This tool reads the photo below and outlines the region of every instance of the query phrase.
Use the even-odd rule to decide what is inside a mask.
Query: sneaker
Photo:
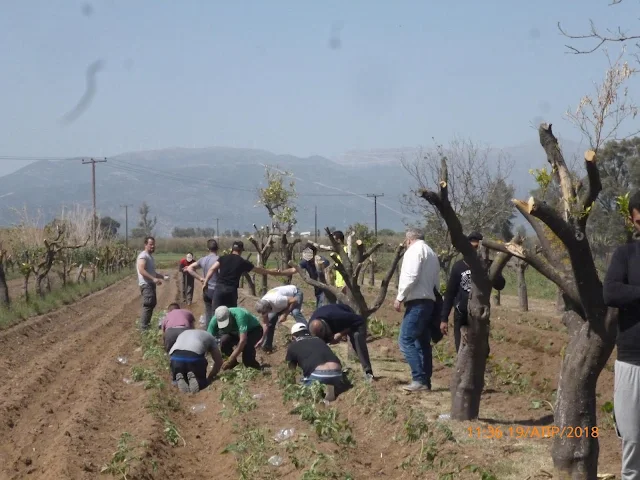
[[[188,372],[187,376],[188,382],[188,384],[190,392],[194,394],[199,392],[200,388],[199,389],[199,384],[195,375],[193,372]]]
[[[416,381],[412,381],[409,385],[402,386],[403,390],[411,392],[423,391],[427,391],[429,390],[428,386],[420,382]]]
[[[365,381],[370,383],[371,382],[375,380],[374,374],[370,372],[366,372],[368,373],[365,373]]]
[[[176,376],[176,379],[177,385],[179,389],[182,393],[189,393],[190,389],[189,386],[185,380],[183,374],[179,372]]]

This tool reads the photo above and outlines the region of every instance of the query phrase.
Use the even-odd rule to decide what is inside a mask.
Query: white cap
[[[301,331],[306,330],[308,329],[306,325],[302,323],[296,323],[292,326],[291,331],[291,333],[292,335]]]
[[[228,327],[230,320],[230,313],[229,309],[225,306],[220,306],[215,310],[214,315],[216,319],[218,328],[222,329]]]

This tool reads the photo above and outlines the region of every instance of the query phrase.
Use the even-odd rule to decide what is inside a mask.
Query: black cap
[[[232,250],[235,251],[240,251],[244,250],[244,245],[242,241],[235,241],[232,246]]]
[[[467,236],[469,237],[467,237],[469,241],[481,241],[483,240],[483,236],[481,233],[477,232],[472,232],[472,233]]]

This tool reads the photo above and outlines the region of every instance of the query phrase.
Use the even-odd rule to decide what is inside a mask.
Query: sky
[[[515,2],[507,0],[441,2],[425,1],[236,1],[144,1],[110,0],[87,2],[60,0],[4,2],[0,19],[0,54],[4,64],[0,78],[0,156],[64,157],[77,156],[108,157],[122,152],[177,147],[225,146],[255,148],[301,156],[320,155],[331,157],[352,149],[411,147],[447,141],[457,134],[496,146],[510,146],[537,139],[531,124],[550,121],[559,135],[579,141],[581,134],[562,117],[604,74],[607,60],[602,53],[570,55],[565,46],[569,41],[558,32],[557,21],[574,33],[586,30],[590,18],[603,28],[637,24],[637,3],[629,0],[612,7],[609,0]],[[87,89],[87,69],[94,69],[95,91],[85,110],[73,111]],[[25,164],[0,160],[0,174]],[[619,45],[611,45],[610,52],[619,53]]]

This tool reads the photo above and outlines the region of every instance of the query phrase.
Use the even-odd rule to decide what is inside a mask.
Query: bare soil
[[[369,345],[377,378],[372,393],[360,382],[332,404],[352,428],[356,445],[347,447],[319,441],[310,425],[291,413],[293,403],[283,403],[282,392],[276,381],[276,370],[284,358],[284,327],[279,327],[276,352],[258,358],[271,367],[268,373],[247,384],[251,392],[264,394],[253,411],[227,419],[220,414],[225,406],[219,396],[229,385],[219,381],[195,396],[180,395],[183,409],[172,417],[187,445],[172,447],[163,439],[163,426],[147,409],[150,393],[139,386],[124,383],[132,365],[143,362],[135,325],[139,312],[139,291],[133,276],[63,309],[29,320],[0,333],[0,363],[4,380],[0,386],[1,478],[98,479],[101,467],[111,458],[121,433],[129,432],[139,441],[149,441],[147,454],[155,467],[139,470],[133,478],[239,479],[236,456],[222,451],[252,428],[263,427],[268,450],[285,458],[281,467],[264,465],[259,478],[299,479],[303,472],[291,463],[296,454],[304,460],[307,471],[318,451],[326,455],[337,476],[315,478],[371,478],[480,479],[482,472],[462,469],[471,465],[490,472],[499,480],[549,478],[545,472],[553,472],[548,438],[517,438],[516,428],[553,424],[551,406],[566,334],[551,303],[530,301],[531,312],[516,312],[517,300],[503,295],[502,306],[492,308],[491,349],[480,420],[473,422],[438,420],[439,415],[448,413],[450,401],[448,386],[455,354],[452,333],[439,344],[434,359],[433,391],[406,395],[399,387],[410,380],[409,368],[400,354],[395,337],[372,338]],[[449,430],[451,439],[440,440],[430,451],[426,443],[406,441],[406,415],[412,407],[425,414],[435,432]],[[606,414],[600,414],[600,472],[620,475],[620,445]],[[598,383],[599,406],[613,399],[613,354]],[[159,290],[159,310],[177,297],[176,275]],[[294,452],[271,440],[280,428],[295,428]],[[376,316],[391,327],[399,325],[402,316],[386,304]],[[476,428],[486,429],[500,426],[505,435],[499,439],[478,438]],[[197,319],[204,310],[200,295],[197,291],[191,308]],[[428,453],[433,455],[433,469],[415,469]],[[346,343],[335,347],[343,360],[347,358]],[[205,404],[206,410],[192,414],[190,406]],[[358,364],[350,364],[356,378],[363,374]],[[397,413],[396,419],[383,418],[392,407]],[[126,367],[115,360],[120,355],[129,358]],[[306,304],[303,313],[308,317],[312,308]],[[243,301],[251,311],[253,303],[249,298]]]

